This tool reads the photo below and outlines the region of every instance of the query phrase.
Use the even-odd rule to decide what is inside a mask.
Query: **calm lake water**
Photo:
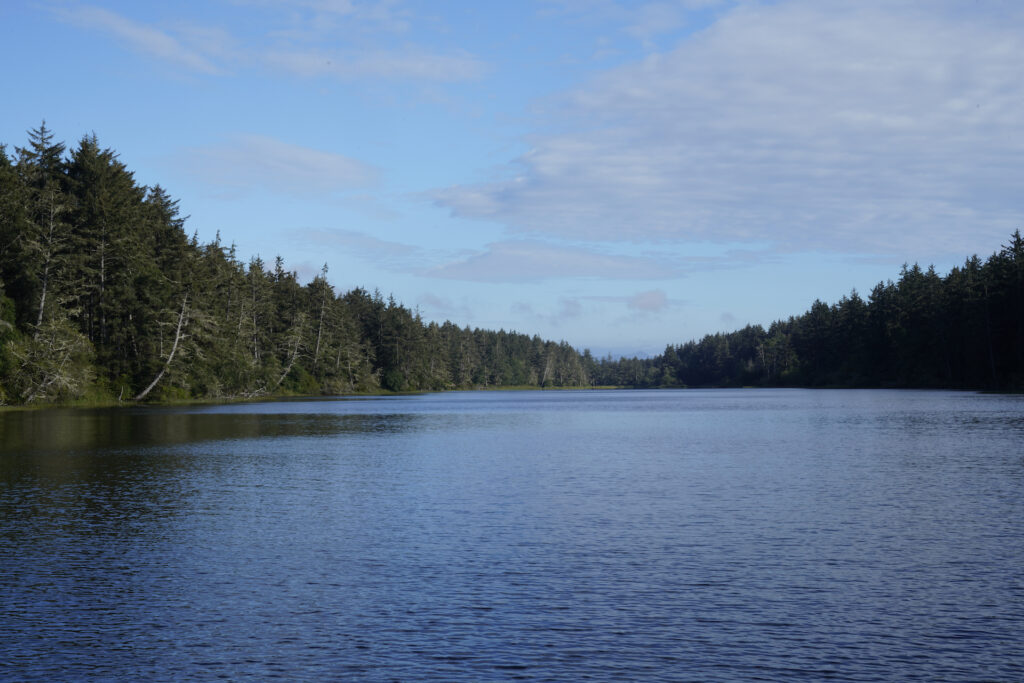
[[[558,680],[1024,680],[1024,397],[944,392],[756,390],[493,392],[282,402],[206,407],[0,413],[0,678],[7,680],[141,679]]]

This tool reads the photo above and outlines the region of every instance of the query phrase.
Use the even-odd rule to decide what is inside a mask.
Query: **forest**
[[[804,314],[771,323],[766,331],[761,325],[749,325],[737,331],[714,334],[678,346],[669,345],[661,355],[650,359],[624,359],[599,365],[612,373],[600,376],[598,381],[642,387],[736,387],[741,386],[899,388],[938,388],[1014,392],[1024,391],[1024,240],[1017,230],[1004,247],[984,261],[974,255],[942,277],[931,267],[903,266],[897,280],[878,283],[865,300],[855,290],[832,305],[816,299]]]
[[[334,291],[327,266],[305,286],[278,256],[272,264],[255,257],[243,263],[234,247],[188,235],[176,201],[161,186],[140,186],[113,150],[101,147],[94,134],[85,136],[71,149],[56,140],[44,124],[29,132],[26,147],[0,147],[0,405],[132,401],[221,400],[284,394],[330,394],[499,387],[677,387],[748,386],[927,387],[1013,391],[1024,389],[1024,244],[1019,231],[985,261],[975,255],[943,277],[930,268],[904,266],[897,280],[878,284],[865,300],[855,291],[832,305],[816,300],[807,312],[764,328],[757,324],[677,345],[652,358],[594,358],[589,351],[522,333],[477,329],[430,321],[377,290]]]

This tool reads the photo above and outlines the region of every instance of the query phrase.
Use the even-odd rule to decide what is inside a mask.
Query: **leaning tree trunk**
[[[182,336],[183,326],[186,316],[188,293],[186,293],[183,299],[178,319],[174,341],[168,357],[160,371],[150,384],[132,400],[138,401],[143,400],[161,380],[172,362]]]
[[[284,380],[291,371],[299,355],[299,349],[301,341],[302,321],[298,321],[293,330],[292,348],[288,362],[286,367],[274,385],[270,390],[271,392],[276,391],[278,387],[282,384]]]

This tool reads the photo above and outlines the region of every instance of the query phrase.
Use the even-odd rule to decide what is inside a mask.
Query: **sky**
[[[160,185],[179,201],[188,233],[236,245],[239,259],[280,257],[306,283],[327,263],[329,280],[339,293],[359,286],[391,295],[429,320],[539,335],[602,355],[650,355],[704,335],[799,315],[817,298],[830,303],[856,290],[865,298],[877,282],[897,278],[902,263],[933,265],[943,274],[972,254],[991,255],[1024,220],[1024,4],[1014,0],[606,0],[179,0],[173,3],[130,0],[6,0],[1,3],[0,143],[19,147],[42,121],[71,148],[87,134],[116,152],[141,185]]]

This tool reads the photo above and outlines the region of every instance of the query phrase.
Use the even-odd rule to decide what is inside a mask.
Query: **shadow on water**
[[[400,414],[274,413],[274,403],[257,408],[265,412],[233,413],[171,409],[63,409],[0,413],[0,517],[18,524],[0,524],[0,541],[34,544],[53,533],[86,536],[100,532],[106,535],[132,535],[134,530],[159,528],[160,520],[170,519],[188,504],[211,469],[226,467],[218,449],[196,448],[221,442],[233,444],[223,452],[237,452],[240,443],[274,443],[281,439],[392,435],[417,429],[422,416]]]
[[[415,429],[420,416],[405,414],[332,414],[181,412],[161,410],[103,409],[98,410],[56,409],[52,410],[0,414],[0,457],[6,458],[12,455],[107,451],[128,449],[135,450],[157,446],[170,446],[207,441],[303,436],[312,437],[346,434],[392,433]]]

